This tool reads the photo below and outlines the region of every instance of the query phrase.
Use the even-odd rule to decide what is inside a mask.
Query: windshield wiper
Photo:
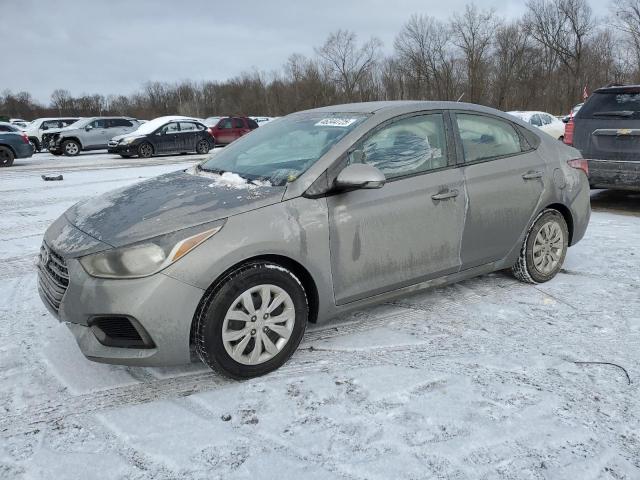
[[[626,110],[628,111],[611,111],[597,112],[592,115],[594,116],[602,116],[623,117],[629,117],[633,116],[636,112]]]
[[[199,163],[197,166],[197,170],[199,171],[203,171],[208,173],[212,173],[221,175],[226,172],[225,170],[217,169],[211,169],[202,167]]]

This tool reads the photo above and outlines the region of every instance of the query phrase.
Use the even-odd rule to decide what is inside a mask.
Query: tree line
[[[340,30],[330,33],[323,44],[316,47],[312,56],[293,53],[284,65],[272,73],[246,72],[224,81],[182,82],[175,83],[149,82],[133,95],[72,95],[65,89],[54,90],[47,106],[36,102],[28,92],[3,92],[0,96],[0,113],[21,118],[67,115],[127,115],[147,119],[168,114],[179,114],[200,117],[235,114],[279,116],[295,111],[331,104],[378,100],[459,100],[491,106],[503,110],[542,110],[557,114],[564,113],[581,100],[585,87],[589,90],[612,83],[640,83],[640,0],[611,0],[607,17],[596,18],[587,0],[527,0],[525,13],[518,19],[505,19],[494,11],[470,4],[444,21],[422,13],[412,15],[397,34],[390,54],[384,55],[382,42],[376,37],[362,40],[352,31]]]

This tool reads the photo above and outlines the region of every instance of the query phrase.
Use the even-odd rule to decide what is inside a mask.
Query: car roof
[[[403,101],[383,101],[367,102],[336,105],[306,110],[298,113],[324,112],[331,113],[365,113],[376,114],[380,113],[391,114],[401,114],[406,112],[426,110],[464,110],[495,114],[500,114],[504,115],[504,112],[491,108],[479,105],[462,102],[444,101],[421,101],[405,100]]]
[[[640,93],[640,85],[617,85],[615,86],[599,88],[593,92],[595,93]]]

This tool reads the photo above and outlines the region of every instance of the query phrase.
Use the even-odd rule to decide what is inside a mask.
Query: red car
[[[247,117],[224,117],[219,120],[217,124],[209,129],[214,137],[216,145],[226,145],[257,128],[258,128],[258,123]]]

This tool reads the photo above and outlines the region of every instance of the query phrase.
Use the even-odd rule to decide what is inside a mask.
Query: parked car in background
[[[536,127],[555,138],[561,140],[564,138],[565,124],[560,120],[554,116],[546,112],[530,111],[512,111],[508,113],[519,118],[524,121]]]
[[[136,119],[128,117],[91,117],[81,119],[81,120],[50,135],[44,134],[42,138],[48,141],[48,150],[55,155],[62,155],[73,156],[77,155],[82,151],[104,149],[108,148],[108,143],[113,137],[134,131],[141,125]]]
[[[46,132],[54,133],[78,121],[79,117],[63,117],[59,118],[42,118],[36,119],[29,123],[24,130],[28,136],[31,143],[34,145],[35,151],[40,152],[43,148],[42,135]]]
[[[136,131],[113,138],[108,144],[108,152],[116,153],[123,157],[138,156],[142,158],[148,158],[155,155],[163,154],[195,152],[201,154],[207,154],[214,146],[214,139],[210,130],[199,119],[177,116],[167,116],[157,118],[140,126]]]
[[[8,167],[13,165],[15,159],[32,157],[34,150],[26,134],[20,131],[18,126],[3,122],[0,122],[0,167]]]
[[[427,288],[509,268],[519,280],[530,283],[548,282],[560,271],[568,248],[583,238],[590,216],[589,185],[580,153],[516,118],[491,108],[453,102],[372,102],[328,107],[292,114],[261,128],[196,166],[164,175],[74,205],[46,230],[40,256],[38,280],[40,297],[51,313],[68,325],[84,355],[95,361],[143,366],[189,363],[193,346],[204,363],[236,378],[256,377],[278,368],[295,352],[309,322],[322,321],[345,312]]]
[[[247,134],[259,127],[258,123],[254,120],[248,117],[222,117],[211,129],[216,145],[228,145],[242,136]]]
[[[584,104],[585,103],[579,103],[573,107],[570,113],[564,116],[563,115],[562,121],[564,124],[568,123],[571,117],[576,115],[579,110],[581,109]]]
[[[13,118],[9,120],[9,122],[19,127],[20,128],[26,128],[29,122],[26,120],[17,118]]]
[[[588,159],[590,184],[592,188],[605,188],[640,191],[640,85],[630,85],[601,88],[593,92],[572,120],[567,124],[565,142],[580,150],[583,156]]]

